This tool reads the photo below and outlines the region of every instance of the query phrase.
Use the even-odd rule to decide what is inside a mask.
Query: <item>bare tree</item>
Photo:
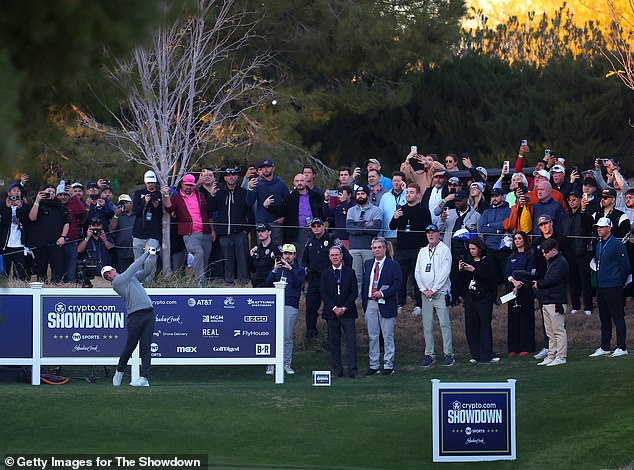
[[[270,62],[271,55],[268,51],[256,53],[247,59],[241,59],[254,36],[254,29],[260,19],[253,13],[242,11],[235,7],[234,0],[198,0],[195,14],[177,21],[171,26],[159,28],[149,46],[136,48],[131,60],[119,62],[107,72],[111,80],[125,92],[126,98],[119,113],[112,112],[117,124],[113,127],[102,125],[89,116],[81,115],[85,124],[108,135],[116,147],[129,159],[151,168],[156,173],[160,185],[174,185],[206,155],[240,139],[239,122],[246,111],[261,104],[269,92],[269,84],[257,74]],[[169,231],[169,216],[165,213],[163,228],[163,264],[168,273],[170,268]]]
[[[610,27],[607,36],[608,47],[602,49],[602,53],[610,63],[612,70],[607,76],[617,75],[626,86],[634,91],[634,61],[633,57],[634,33],[634,0],[628,0],[625,2],[613,0],[606,0],[604,12],[598,9],[594,10],[606,17]]]

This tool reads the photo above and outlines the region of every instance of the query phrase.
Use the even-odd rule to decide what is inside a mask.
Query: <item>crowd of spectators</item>
[[[9,185],[2,199],[0,215],[0,237],[4,276],[21,279],[90,285],[90,273],[112,264],[122,273],[148,246],[161,246],[165,212],[171,222],[171,271],[179,271],[190,265],[197,285],[204,286],[214,277],[229,285],[263,287],[279,276],[279,266],[304,268],[307,285],[307,337],[316,337],[321,273],[329,267],[329,247],[339,246],[344,265],[353,269],[361,301],[366,263],[375,258],[371,246],[377,236],[387,241],[387,256],[400,265],[402,282],[396,296],[399,314],[408,304],[429,329],[433,313],[441,314],[446,366],[454,363],[450,337],[446,339],[448,315],[434,296],[440,293],[447,306],[464,305],[472,362],[499,361],[490,337],[491,309],[499,294],[498,285],[517,295],[509,304],[508,353],[526,355],[537,349],[544,359],[549,341],[546,332],[535,347],[534,294],[530,280],[543,278],[549,265],[540,248],[550,238],[569,265],[569,313],[593,314],[595,294],[591,262],[597,255],[599,221],[608,218],[614,238],[624,240],[630,265],[634,260],[634,243],[627,240],[634,224],[634,193],[615,158],[595,159],[593,168],[584,170],[547,150],[529,171],[524,162],[531,149],[523,142],[513,166],[506,160],[500,170],[475,165],[470,156],[448,153],[442,161],[435,155],[424,155],[413,148],[396,170],[387,172],[376,158],[367,159],[363,168],[342,167],[325,190],[315,186],[316,169],[307,163],[292,179],[292,187],[275,173],[275,162],[269,158],[245,169],[236,167],[204,168],[198,174],[187,173],[175,187],[159,187],[154,171],[145,172],[140,190],[115,196],[109,182],[103,179],[86,182],[65,181],[32,189],[27,175]],[[434,268],[433,255],[440,242],[444,259],[450,266],[438,293],[429,289],[433,282],[425,273]],[[432,347],[425,350],[427,367],[435,361]],[[434,248],[419,256],[431,240]],[[298,308],[294,299],[289,306]]]

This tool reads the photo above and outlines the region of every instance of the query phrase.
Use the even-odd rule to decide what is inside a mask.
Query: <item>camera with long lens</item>
[[[83,288],[89,288],[93,286],[91,281],[100,273],[100,262],[98,259],[90,258],[85,258],[87,259],[78,260],[77,267],[77,283],[81,282]]]
[[[512,277],[517,281],[521,282],[525,284],[530,283],[536,279],[536,269],[533,269],[529,271],[523,270],[514,270],[512,273]]]

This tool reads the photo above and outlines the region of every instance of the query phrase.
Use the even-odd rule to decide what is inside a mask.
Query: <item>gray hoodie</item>
[[[153,308],[152,302],[147,294],[140,281],[146,278],[153,272],[156,261],[156,255],[150,255],[144,252],[138,259],[134,261],[126,271],[117,275],[112,281],[112,287],[124,300],[128,315],[140,310]]]

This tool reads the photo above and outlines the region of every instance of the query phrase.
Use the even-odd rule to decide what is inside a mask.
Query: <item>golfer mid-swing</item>
[[[120,386],[127,363],[138,343],[140,344],[141,370],[141,376],[129,384],[133,386],[149,386],[148,375],[150,370],[151,346],[155,322],[155,315],[152,303],[140,281],[148,277],[154,270],[156,262],[156,248],[146,246],[145,251],[138,259],[133,262],[125,272],[119,274],[113,266],[104,266],[101,271],[102,277],[112,283],[112,287],[124,300],[127,313],[127,328],[128,332],[126,344],[121,354],[113,380],[113,386]]]

